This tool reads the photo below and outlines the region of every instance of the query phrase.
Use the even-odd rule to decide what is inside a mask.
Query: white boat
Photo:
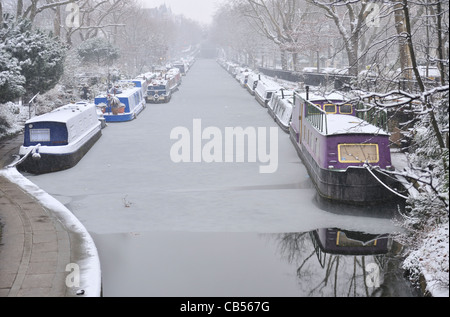
[[[101,136],[102,125],[97,113],[97,108],[95,104],[81,103],[76,104],[70,104],[59,108],[51,112],[28,120],[25,125],[24,142],[19,151],[21,159],[17,169],[34,174],[44,174],[68,169],[76,165],[92,147]]]
[[[241,68],[238,72],[236,76],[237,81],[239,82],[241,86],[245,88],[246,84],[248,80],[248,78],[251,72],[248,68]]]
[[[281,90],[274,94],[273,94],[271,99],[268,103],[268,112],[271,116],[277,123],[284,132],[289,133],[289,129],[291,121],[293,111],[294,99],[294,90],[281,89]]]
[[[255,97],[258,102],[265,108],[266,108],[268,103],[272,97],[273,94],[279,91],[283,88],[283,87],[274,81],[263,76],[261,76],[261,77],[258,81],[257,88],[256,86],[255,93]]]
[[[254,96],[255,94],[255,90],[257,86],[259,79],[260,81],[261,76],[260,74],[255,72],[251,72],[248,77],[248,78],[247,82],[245,86],[249,93]]]

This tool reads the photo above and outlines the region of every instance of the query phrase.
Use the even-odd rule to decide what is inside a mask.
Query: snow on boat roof
[[[322,95],[320,95],[315,93],[311,93],[310,92],[308,101],[312,102],[316,101],[335,100],[345,101],[345,97],[341,94],[336,92],[328,94]],[[304,99],[306,100],[307,96],[307,94],[305,93],[300,93],[299,96]]]
[[[266,89],[265,89],[266,91],[271,90],[275,91],[280,89],[284,87],[281,86],[277,83],[271,80],[266,77],[261,77],[261,80],[258,82],[260,82],[264,85]]]
[[[359,118],[353,116],[337,114],[327,115],[327,119],[328,135],[349,134],[363,134],[386,135],[390,135],[382,129],[371,124]]]
[[[87,103],[78,103],[76,104],[70,104],[63,106],[43,115],[32,118],[25,123],[30,124],[40,122],[49,122],[66,123],[72,118],[77,116],[81,113],[94,108],[96,112],[96,105]]]

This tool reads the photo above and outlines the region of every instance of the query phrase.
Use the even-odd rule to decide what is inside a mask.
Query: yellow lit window
[[[379,149],[377,144],[342,144],[338,146],[339,156],[339,162],[342,163],[379,163]]]

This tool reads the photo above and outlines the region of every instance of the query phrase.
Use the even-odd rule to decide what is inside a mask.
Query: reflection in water
[[[309,233],[291,233],[275,235],[281,254],[288,262],[297,265],[296,275],[304,296],[316,297],[320,296],[332,297],[405,296],[419,296],[419,293],[414,291],[403,277],[398,267],[398,255],[402,247],[387,234],[368,234],[331,228],[314,230]]]
[[[401,251],[401,247],[387,235],[371,235],[335,229],[321,229],[306,233],[260,234],[254,233],[164,232],[156,232],[104,235],[94,235],[94,240],[99,247],[104,285],[104,296],[193,297],[347,297],[384,296],[401,297],[420,296],[403,277],[396,261],[400,261],[396,255]]]

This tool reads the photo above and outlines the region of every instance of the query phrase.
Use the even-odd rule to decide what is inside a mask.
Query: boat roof
[[[69,104],[58,108],[48,113],[29,119],[25,124],[31,124],[39,122],[46,122],[67,123],[71,119],[77,116],[81,113],[94,108],[96,112],[96,105],[89,103],[78,103],[76,104]]]
[[[327,115],[328,135],[349,134],[364,134],[385,135],[389,135],[387,132],[380,128],[371,124],[366,121],[356,117],[347,115],[337,114]]]
[[[309,93],[309,99],[307,99],[311,102],[319,101],[334,100],[345,101],[345,97],[341,94],[336,92],[325,94],[319,94],[312,92]],[[302,93],[297,94],[302,98],[306,100],[307,96],[306,92]]]
[[[284,87],[281,86],[277,83],[271,80],[266,77],[261,77],[261,80],[258,82],[262,82],[260,83],[265,86],[267,92],[268,91],[275,91],[280,89]]]

